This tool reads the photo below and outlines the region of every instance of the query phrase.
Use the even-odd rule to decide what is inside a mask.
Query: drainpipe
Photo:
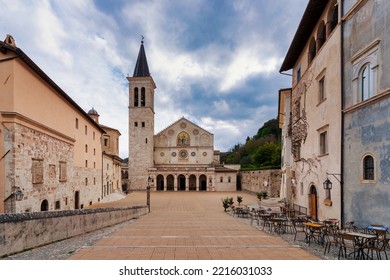
[[[341,85],[341,144],[340,167],[340,178],[341,180],[340,185],[341,189],[340,198],[340,212],[341,210],[340,217],[340,222],[341,226],[344,226],[344,125],[345,127],[344,120],[344,92],[345,94],[344,85],[344,29],[344,22],[343,18],[344,10],[344,1],[340,0],[340,39],[341,56],[340,60],[340,69],[341,73],[340,74],[341,82],[340,87]]]

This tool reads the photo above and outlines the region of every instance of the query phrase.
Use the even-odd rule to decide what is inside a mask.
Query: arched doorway
[[[179,175],[178,178],[178,190],[181,191],[185,191],[186,187],[186,179],[184,175]]]
[[[170,191],[174,191],[174,176],[172,175],[168,175],[167,178],[167,190]]]
[[[80,207],[80,203],[79,198],[80,200],[79,195],[79,191],[77,191],[75,192],[74,203],[74,209],[79,209]]]
[[[48,202],[46,199],[42,201],[41,206],[41,211],[48,211]]]
[[[199,181],[200,191],[207,191],[207,177],[205,175],[201,175],[199,178]]]
[[[164,191],[164,179],[163,175],[158,175],[157,178],[157,190],[160,191]]]
[[[189,178],[189,190],[192,191],[196,191],[196,177],[195,175],[191,175]]]
[[[310,188],[309,201],[311,217],[311,219],[316,220],[318,220],[318,209],[317,192],[316,188],[313,184]]]

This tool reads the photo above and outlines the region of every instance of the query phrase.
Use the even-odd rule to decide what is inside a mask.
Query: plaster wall
[[[292,104],[293,142],[296,135],[300,136],[300,154],[295,156],[292,163],[291,177],[293,192],[293,203],[306,207],[310,209],[310,191],[313,185],[316,189],[317,213],[317,219],[334,218],[340,219],[341,203],[341,186],[337,179],[331,177],[333,188],[331,192],[331,205],[329,205],[328,196],[323,187],[323,183],[327,177],[327,173],[340,174],[341,158],[341,85],[340,60],[341,56],[340,49],[340,29],[337,25],[309,64],[309,58],[310,39],[307,43],[293,69],[295,74],[300,67],[303,75],[298,83],[295,76],[293,82]],[[328,6],[313,31],[312,38],[316,38],[321,21],[327,23]],[[327,147],[326,152],[322,152],[320,134],[327,132]],[[324,87],[325,97],[322,101],[319,97],[320,87],[320,82],[324,78]]]
[[[390,136],[390,78],[388,74],[390,70],[390,39],[388,35],[390,31],[389,23],[390,19],[390,1],[369,1],[353,6],[347,0],[345,7],[345,35],[344,39],[345,91],[345,120],[344,143],[345,153],[344,170],[345,184],[344,189],[345,221],[354,221],[358,226],[363,227],[372,223],[390,226]],[[359,101],[359,88],[355,86],[354,77],[359,66],[369,61],[374,61],[378,64],[375,66],[376,78],[374,86],[374,96],[364,101]],[[363,158],[367,155],[371,155],[374,159],[374,180],[367,181],[363,179]]]

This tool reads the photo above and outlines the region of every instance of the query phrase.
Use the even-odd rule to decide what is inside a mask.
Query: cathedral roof
[[[133,75],[133,77],[150,77],[150,74],[148,65],[147,61],[144,47],[143,40],[142,40],[136,64]]]

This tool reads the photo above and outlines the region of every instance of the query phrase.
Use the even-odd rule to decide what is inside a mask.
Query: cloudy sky
[[[0,39],[4,40],[7,34],[13,35],[17,45],[50,77],[73,99],[86,111],[93,107],[99,112],[101,124],[117,128],[121,131],[120,154],[124,159],[128,154],[128,86],[126,76],[133,73],[142,34],[145,38],[145,47],[150,71],[157,86],[155,97],[155,134],[183,116],[202,127],[214,133],[216,150],[227,151],[238,143],[243,143],[248,135],[252,137],[266,120],[277,117],[278,89],[291,86],[290,77],[279,74],[279,70],[308,1],[304,0],[111,0],[86,0],[46,1],[0,0]]]

